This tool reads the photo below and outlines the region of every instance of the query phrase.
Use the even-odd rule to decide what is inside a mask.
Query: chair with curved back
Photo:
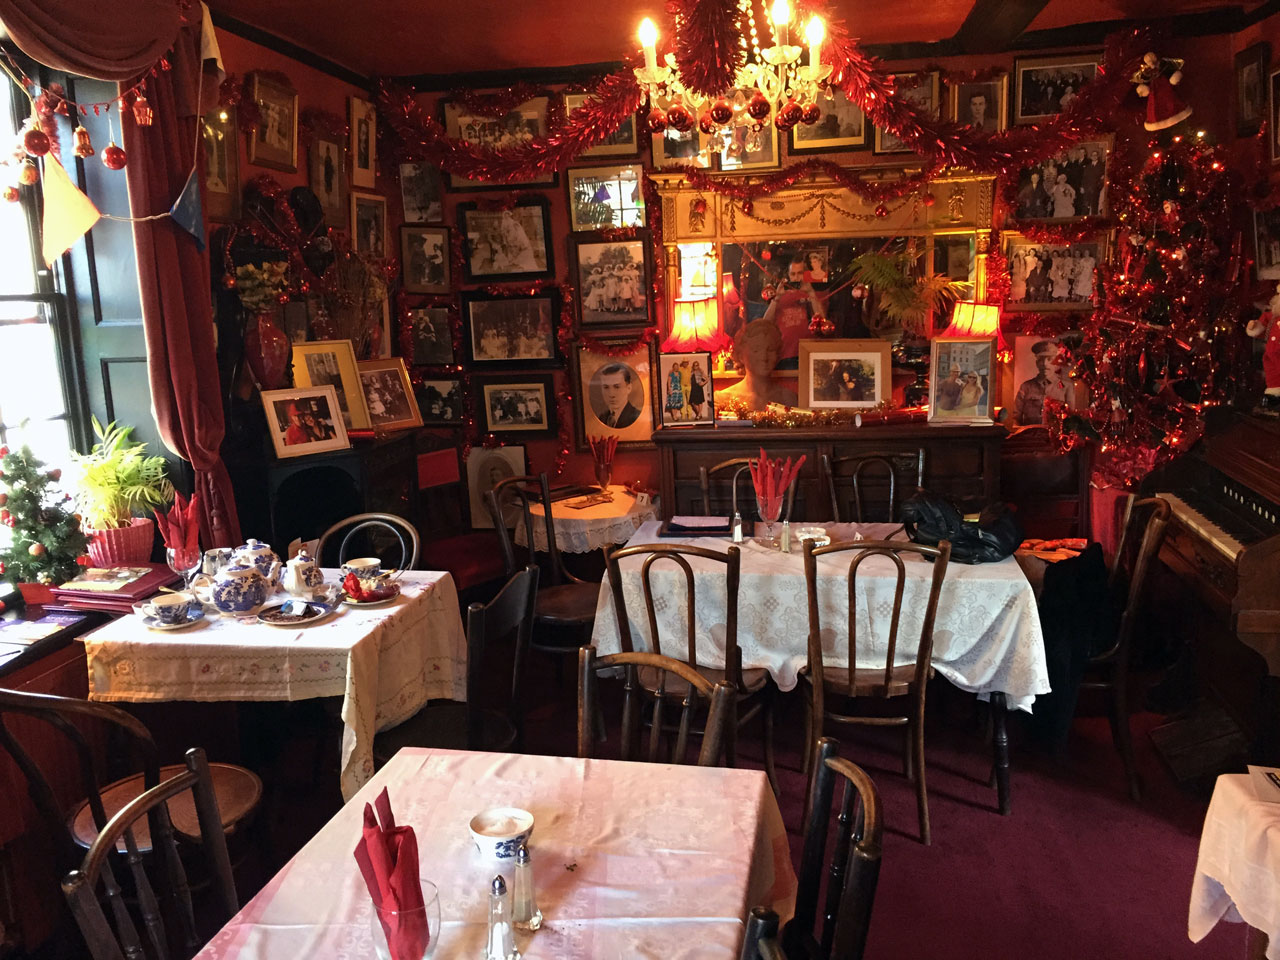
[[[921,843],[931,843],[924,756],[924,717],[927,682],[932,673],[933,626],[950,555],[951,543],[944,540],[934,547],[905,542],[869,540],[838,542],[816,548],[812,540],[804,542],[804,557],[809,627],[807,664],[800,675],[811,693],[806,702],[805,770],[811,761],[815,740],[821,736],[824,722],[874,726],[900,726],[904,728],[903,760],[904,774],[915,781]],[[884,558],[893,564],[893,609],[889,619],[883,667],[858,668],[858,577],[860,565],[872,558]],[[843,645],[847,667],[829,666],[824,660],[819,592],[818,559],[848,552],[856,554],[849,563],[845,577],[848,618],[844,633],[836,630],[836,651]],[[924,607],[918,648],[913,663],[895,664],[907,576],[903,556],[933,560],[927,603]],[[891,717],[869,717],[828,709],[829,697],[851,706],[858,698],[885,700],[906,696],[911,702],[905,714]]]
[[[325,562],[325,550],[332,538],[346,529],[338,549],[335,566],[339,566],[351,558],[348,549],[354,536],[364,530],[379,530],[389,532],[398,542],[400,549],[400,561],[394,569],[407,570],[416,568],[420,550],[420,539],[416,529],[407,519],[388,513],[360,513],[338,522],[325,531],[318,540],[315,555],[318,562]]]
[[[824,453],[819,460],[823,484],[830,496],[832,516],[836,522],[866,522],[862,484],[863,476],[872,466],[887,473],[888,512],[885,521],[896,521],[898,468],[894,462],[914,461],[915,490],[923,489],[925,472],[925,450],[922,446],[917,451],[885,452],[869,452],[843,457],[834,457]],[[847,477],[850,483],[852,496],[850,504],[853,508],[851,517],[841,510],[839,482]]]
[[[594,646],[587,645],[579,650],[578,757],[588,760],[594,756],[596,718],[601,715],[596,682],[599,671],[622,668],[624,693],[620,760],[632,760],[639,730],[643,688],[639,673],[646,672],[656,680],[658,695],[652,698],[653,712],[645,761],[685,763],[690,733],[694,732],[694,715],[702,702],[706,702],[707,710],[697,762],[698,766],[718,766],[723,754],[726,732],[732,724],[733,688],[728,682],[714,683],[681,661],[653,653],[627,652],[597,657]],[[670,730],[664,719],[665,707],[678,697],[680,713],[670,759],[660,755],[663,734]]]
[[[737,457],[716,464],[708,468],[704,466],[699,467],[699,478],[704,516],[721,515],[712,511],[713,503],[724,501],[713,496],[712,482],[717,480],[718,475],[732,472],[729,482],[731,501],[743,515],[754,511],[754,490],[750,485],[750,476],[749,467],[759,458],[749,457]],[[791,519],[798,479],[793,480],[788,490],[782,519]],[[745,498],[739,495],[739,481],[745,474],[748,484]]]

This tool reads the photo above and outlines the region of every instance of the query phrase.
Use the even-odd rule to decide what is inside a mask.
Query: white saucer
[[[142,624],[149,629],[159,631],[171,631],[187,629],[204,620],[206,615],[204,607],[198,603],[192,605],[188,610],[186,620],[170,624],[164,623],[151,616],[142,616]]]

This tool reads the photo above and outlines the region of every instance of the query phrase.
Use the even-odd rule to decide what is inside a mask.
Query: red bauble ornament
[[[691,129],[695,121],[693,115],[684,105],[677,103],[668,108],[666,118],[668,126],[679,132],[686,132]]]
[[[127,160],[126,152],[113,141],[102,151],[102,162],[109,169],[117,171],[125,167]]]
[[[701,214],[705,214],[707,210],[707,202],[704,198],[698,197],[693,202],[692,208],[695,213]]]
[[[813,125],[821,119],[822,111],[819,105],[815,102],[812,102],[803,108],[802,118],[802,122],[807,125]]]
[[[20,195],[20,193],[17,187],[12,185],[8,185],[3,190],[3,199],[9,202],[18,202]]]
[[[54,482],[58,482],[62,475],[62,471],[59,467],[49,471],[48,471],[47,475],[50,480]]]
[[[703,134],[710,135],[715,132],[716,125],[708,111],[703,111],[699,117],[698,124],[699,129]]]
[[[749,199],[742,201],[742,209],[745,214],[751,214],[753,210],[753,202]]]
[[[39,181],[39,174],[34,162],[27,160],[22,163],[19,173],[19,182],[25,185],[33,185]]]
[[[732,120],[733,112],[731,104],[725,98],[720,98],[711,106],[709,111],[711,119],[716,123],[721,125],[729,123]]]
[[[135,122],[139,126],[149,126],[152,124],[154,112],[144,95],[140,94],[135,98],[132,106]]]
[[[74,152],[77,157],[83,159],[94,155],[95,151],[91,143],[89,131],[80,124],[75,128],[74,135],[75,143]]]
[[[800,117],[789,112],[788,108],[794,105],[798,114],[802,114],[802,109],[792,101],[780,108],[774,116],[774,124],[779,131],[786,132],[795,127],[799,121]]]
[[[651,132],[660,134],[665,131],[667,124],[667,114],[659,108],[654,107],[648,115],[647,120],[648,126]]]
[[[34,557],[38,557],[44,555],[46,549],[44,545],[38,542],[32,544],[28,549],[29,554]]]
[[[875,208],[874,213],[877,218],[887,218],[889,214],[889,210],[887,206],[882,203]]]
[[[23,137],[23,147],[28,156],[41,157],[47,154],[51,148],[51,141],[47,134],[37,127],[27,130]]]
[[[931,207],[935,205],[936,201],[936,197],[930,192],[925,192],[921,198],[922,202],[925,207]]]
[[[769,101],[761,92],[757,91],[748,103],[746,110],[749,116],[753,119],[759,121],[765,120],[768,116],[771,110],[771,106]]]

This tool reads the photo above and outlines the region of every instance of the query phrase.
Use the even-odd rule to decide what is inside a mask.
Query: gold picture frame
[[[948,84],[949,119],[979,133],[994,133],[1007,129],[1010,77],[1005,74],[986,80],[962,81]]]
[[[329,340],[325,341],[310,341],[294,344],[292,350],[292,363],[295,387],[315,387],[329,385],[334,387],[347,429],[369,429],[371,425],[358,372],[357,362],[352,342],[348,340]]]
[[[383,359],[359,361],[357,365],[362,394],[373,428],[386,431],[422,427],[422,418],[403,357],[389,357]]]
[[[312,454],[348,449],[350,444],[338,404],[336,392],[332,385],[261,391],[260,395],[277,459],[283,459]]]
[[[258,108],[261,118],[258,126],[249,139],[247,160],[252,164],[292,173],[297,172],[298,122],[298,93],[290,86],[257,71],[249,75],[251,98]]]
[[[808,339],[799,341],[799,381],[798,402],[802,409],[866,409],[875,407],[892,396],[891,344],[887,341],[876,339]]]
[[[937,336],[931,340],[928,422],[932,424],[965,425],[989,425],[993,423],[994,397],[998,381],[997,358],[997,339],[993,337],[957,337]]]

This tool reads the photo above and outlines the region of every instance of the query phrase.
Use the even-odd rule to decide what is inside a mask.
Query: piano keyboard
[[[1238,556],[1246,548],[1242,542],[1222,529],[1218,524],[1174,493],[1159,492],[1154,495],[1169,502],[1174,516],[1186,527],[1211,544],[1234,564]]]

